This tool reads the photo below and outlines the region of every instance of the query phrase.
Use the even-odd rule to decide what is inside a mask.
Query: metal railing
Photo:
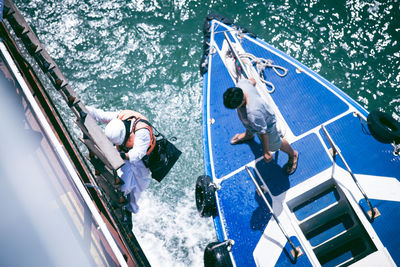
[[[324,125],[321,125],[321,129],[322,129],[333,151],[333,155],[332,155],[334,160],[333,163],[333,167],[335,166],[336,162],[336,153],[340,157],[346,168],[359,190],[362,194],[368,205],[370,209],[368,213],[369,216],[372,221],[379,216],[380,216],[378,209],[373,207],[368,197],[356,178],[343,156],[340,149],[335,143],[329,133],[326,129]]]
[[[242,76],[242,73],[247,80],[249,76],[246,71],[246,67],[245,66],[241,60],[239,55],[235,49],[234,48],[229,37],[226,32],[223,32],[225,38],[228,44],[230,50],[234,59],[240,65],[235,67],[237,67],[236,71],[238,72],[237,75],[237,79],[236,83],[239,79],[241,74]],[[241,71],[242,69],[243,73]]]
[[[263,193],[262,189],[251,172],[248,166],[245,166],[245,168],[256,187],[258,192],[260,193],[260,195],[267,206],[271,214],[275,220],[282,233],[283,233],[286,238],[292,249],[291,253],[295,260],[302,255],[302,251],[300,247],[295,247],[294,243],[291,241],[288,235],[281,224],[279,220],[275,214],[271,206]]]

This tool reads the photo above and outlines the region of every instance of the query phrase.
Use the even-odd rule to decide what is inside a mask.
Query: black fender
[[[385,143],[393,143],[400,144],[400,123],[391,116],[383,112],[376,110],[370,112],[367,118],[367,122],[368,128],[373,137],[380,142]]]
[[[208,68],[208,61],[207,59],[210,52],[209,41],[211,33],[210,32],[211,22],[212,20],[216,20],[221,22],[229,26],[234,24],[233,23],[230,19],[229,19],[219,14],[209,13],[211,14],[208,14],[203,23],[203,31],[204,37],[203,48],[203,52],[200,64],[200,73],[202,76],[207,72]],[[242,31],[244,33],[252,37],[256,38],[256,35],[252,33],[247,29],[243,27],[239,27]]]
[[[200,63],[200,73],[202,76],[207,72],[208,68],[208,60],[207,60],[210,50],[209,46],[210,30],[211,22],[214,18],[215,19],[224,23],[228,25],[231,25],[232,23],[229,19],[225,18],[221,15],[217,14],[209,14],[204,21],[203,26],[204,41],[203,42],[203,54]]]
[[[207,267],[229,267],[233,266],[229,253],[228,248],[229,247],[225,244],[222,245],[220,242],[213,242],[208,244],[204,251],[204,266]]]
[[[229,26],[230,25],[234,24],[233,23],[232,21],[219,14],[214,14],[210,13],[212,14],[208,14],[203,24],[203,33],[204,35],[209,37],[210,31],[211,22],[212,20],[216,20],[221,22]]]
[[[203,55],[200,62],[200,73],[202,76],[207,72],[208,68],[208,57],[207,55]]]
[[[196,205],[197,209],[202,217],[216,216],[217,214],[216,198],[215,193],[216,189],[209,176],[204,175],[198,177],[197,180],[195,190]]]

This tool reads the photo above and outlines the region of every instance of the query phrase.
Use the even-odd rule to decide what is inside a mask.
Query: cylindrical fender
[[[197,209],[202,217],[208,217],[217,215],[216,200],[215,193],[216,189],[209,176],[204,175],[198,177],[196,184],[195,191],[196,203]]]
[[[367,122],[369,130],[375,139],[383,143],[391,143],[395,142],[396,144],[400,144],[400,123],[398,122],[388,114],[377,110],[375,110],[370,112],[367,118]]]
[[[229,253],[227,245],[222,244],[219,242],[213,242],[209,244],[208,244],[204,251],[204,266],[207,267],[229,267],[233,266]]]

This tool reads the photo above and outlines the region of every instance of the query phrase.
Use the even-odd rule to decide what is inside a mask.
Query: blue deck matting
[[[293,208],[293,212],[298,220],[301,221],[323,209],[335,203],[337,203],[340,198],[340,197],[337,191],[334,187],[331,187],[323,192],[301,204]]]
[[[340,149],[343,156],[353,172],[359,174],[382,176],[382,180],[386,177],[394,177],[400,180],[400,158],[393,155],[393,149],[391,145],[379,143],[374,138],[363,131],[362,126],[359,119],[350,114],[326,126],[327,130],[336,144]],[[375,219],[372,225],[379,237],[385,245],[396,263],[400,265],[400,239],[392,237],[400,236],[400,206],[400,202],[371,199],[372,205],[380,210],[381,216]],[[364,199],[361,199],[360,204],[365,212],[370,210]],[[337,162],[340,167],[346,168],[338,156]],[[353,156],[355,151],[357,151],[357,156]],[[323,137],[325,142],[327,143],[326,137]],[[324,136],[322,130],[320,135]]]
[[[378,200],[374,199],[370,199],[373,206],[377,208],[380,212],[381,216],[375,219],[372,223],[373,227],[380,239],[387,249],[398,267],[400,264],[400,224],[400,202]],[[359,202],[365,212],[369,210],[368,205],[364,199]]]
[[[353,172],[359,174],[394,177],[400,180],[400,157],[393,156],[393,147],[389,144],[383,144],[378,142],[370,135],[364,133],[359,118],[350,114],[333,122],[326,126],[327,131],[331,136],[333,140],[340,149],[343,156]],[[337,157],[337,163],[343,168],[345,168],[339,157]],[[329,145],[322,130],[319,130],[324,139],[329,148]],[[367,125],[363,125],[365,126],[367,131]]]
[[[245,128],[239,119],[236,110],[231,110],[224,107],[223,102],[223,94],[227,88],[234,86],[234,83],[225,67],[222,67],[223,63],[219,55],[215,53],[212,58],[211,69],[213,70],[210,85],[211,87],[209,99],[210,103],[210,118],[215,118],[215,123],[210,125],[211,131],[212,153],[216,177],[220,178],[248,163],[254,160],[262,155],[262,147],[258,138],[257,137],[252,141],[238,145],[230,145],[230,139],[237,133],[244,132]]]
[[[306,237],[309,241],[312,246],[316,246],[319,245],[328,240],[351,228],[354,224],[349,214],[345,214],[319,227],[313,231],[307,234]]]
[[[333,85],[295,60],[272,48],[276,54],[245,38],[240,42],[245,51],[255,56],[273,60],[275,64],[286,67],[289,71],[286,77],[279,77],[271,68],[264,71],[266,79],[274,84],[276,89],[271,96],[294,135],[303,137],[290,145],[298,151],[300,156],[297,171],[291,176],[286,175],[284,169],[288,156],[282,151],[276,153],[272,162],[267,163],[263,160],[258,161],[255,166],[261,177],[256,175],[256,179],[262,179],[268,187],[267,199],[273,206],[272,199],[277,196],[282,197],[286,191],[327,170],[325,178],[330,178],[333,164],[329,155],[324,146],[330,147],[319,126],[331,121],[326,128],[340,149],[355,175],[361,174],[400,179],[400,158],[393,156],[393,146],[379,143],[364,131],[358,118],[351,114],[341,117],[342,113],[349,112],[349,104],[366,116],[367,112],[346,95]],[[214,52],[210,57],[208,73],[203,76],[208,81],[203,83],[204,90],[209,90],[209,95],[205,92],[203,123],[203,136],[206,172],[215,179],[224,177],[262,156],[262,146],[257,136],[251,141],[238,145],[231,145],[230,140],[234,135],[245,131],[236,111],[225,108],[223,104],[223,94],[226,89],[235,85],[219,54]],[[213,218],[219,241],[229,238],[236,242],[231,251],[237,266],[255,266],[253,253],[266,227],[271,220],[271,215],[262,199],[256,192],[256,188],[246,171],[242,170],[234,175],[223,180],[217,193],[220,216]],[[370,223],[398,266],[400,264],[400,239],[392,238],[400,235],[400,202],[371,199],[372,204],[379,209],[382,215]],[[312,245],[317,245],[352,227],[352,222],[346,214],[304,234]],[[338,200],[337,192],[326,190],[306,203],[299,203],[297,207],[293,207],[296,217],[300,220],[312,216],[315,212]],[[347,258],[358,253],[361,246],[356,242],[337,247],[334,257],[321,255],[320,262],[328,266],[340,264]],[[279,255],[274,255],[275,259],[279,256],[276,266],[293,266],[289,252],[291,248],[288,243]],[[223,31],[231,28],[223,26],[216,26],[215,30],[219,32],[214,36],[216,51],[220,50],[225,39]],[[305,255],[300,257],[296,265],[312,266]],[[363,199],[360,204],[364,211],[369,210]],[[335,157],[339,166],[345,168],[339,157]],[[297,246],[299,242],[295,236],[290,238]],[[299,72],[291,62],[307,72]],[[267,47],[271,47],[262,41],[256,40]],[[226,31],[232,42],[231,32]],[[323,137],[322,141],[316,131]]]
[[[326,169],[332,166],[332,163],[316,134],[310,134],[290,145],[299,152],[299,157],[298,166],[296,172],[288,177],[283,168],[287,161],[288,157],[284,152],[279,151],[272,162],[268,163],[262,160],[256,164],[256,168],[260,173],[272,194],[276,196],[284,192],[290,188],[304,181]]]
[[[291,255],[292,248],[288,241],[285,246],[285,248],[282,252],[275,265],[276,266],[283,267],[290,266],[294,266],[298,267],[299,266],[303,267],[308,266],[312,266],[312,265],[308,258],[304,254],[298,258],[295,262],[294,258]],[[295,247],[300,247],[304,253],[304,249],[301,247],[300,243],[297,238],[298,237],[292,236],[291,235],[290,239]]]
[[[217,33],[215,34],[214,35],[214,41],[218,46],[219,49],[222,49],[223,42],[225,39],[224,33],[222,33],[228,29],[224,26],[217,24],[214,30]],[[228,35],[230,35],[229,33]]]
[[[338,99],[338,97],[328,90],[321,84],[309,76],[305,73],[297,73],[295,67],[276,55],[244,38],[242,45],[245,51],[259,57],[273,60],[274,64],[282,66],[289,70],[287,75],[283,78],[278,76],[271,68],[267,68],[265,72],[266,79],[274,84],[276,88],[275,92],[271,94],[272,97],[293,133],[297,136],[306,132],[316,127],[334,117],[348,110],[348,106],[343,102]]]
[[[226,220],[226,224],[225,228],[228,238],[234,240],[235,244],[232,248],[232,253],[234,254],[237,266],[255,266],[252,254],[263,232],[271,217],[267,207],[260,196],[256,192],[256,188],[246,170],[244,170],[226,180],[221,183],[221,188],[218,192],[221,213],[222,213]]]
[[[232,248],[232,252],[234,256],[237,266],[256,266],[254,262],[253,255],[254,250],[262,235],[265,228],[272,216],[263,200],[256,192],[256,187],[245,169],[221,183],[221,188],[218,192],[221,213],[225,218],[226,225],[225,229],[228,238],[234,240],[235,244]],[[287,243],[284,250],[283,250],[278,262],[279,266],[293,266],[292,260],[290,254],[291,247]],[[307,257],[300,257],[296,263],[300,266],[311,266]],[[291,237],[291,239],[296,246],[300,245],[296,237]],[[271,205],[273,204],[267,193],[265,196]],[[254,170],[251,169],[254,175]]]

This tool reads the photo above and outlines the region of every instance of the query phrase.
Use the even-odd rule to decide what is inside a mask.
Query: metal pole
[[[231,246],[234,245],[235,242],[233,240],[229,239],[228,239],[224,241],[211,247],[211,250],[215,250],[214,249],[224,245],[228,245],[227,246],[229,250]]]
[[[242,67],[243,73],[246,79],[248,79],[248,74],[247,76],[246,70],[244,65],[240,59],[239,55],[238,54],[235,49],[234,49],[230,39],[226,32],[224,32],[224,35],[230,49],[233,55],[234,59],[235,59],[239,62],[241,69]]]
[[[285,236],[290,245],[293,249],[294,253],[294,258],[297,259],[299,252],[297,248],[295,247],[293,243],[290,239],[287,233],[286,233],[277,217],[273,211],[272,208],[264,195],[262,190],[255,179],[248,166],[245,166],[245,168],[251,178],[257,189],[260,193],[261,196],[271,213],[273,217],[277,223],[280,229]]]
[[[345,166],[347,170],[350,174],[356,185],[364,197],[370,209],[371,215],[371,219],[374,220],[376,213],[376,212],[371,203],[369,199],[359,183],[358,182],[355,176],[347,163],[342,155],[340,150],[334,142],[332,138],[328,132],[327,131],[324,125],[321,125],[321,127],[324,133],[327,138],[329,143],[333,150],[333,153],[337,153],[341,159]]]

